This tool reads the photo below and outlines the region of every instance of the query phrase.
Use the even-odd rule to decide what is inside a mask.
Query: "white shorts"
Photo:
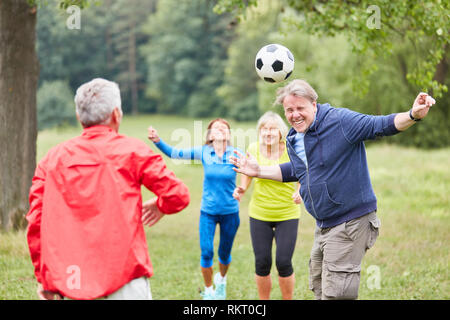
[[[133,280],[129,282],[111,294],[107,296],[98,298],[95,300],[152,300],[151,290],[150,289],[150,285],[147,277],[141,277]],[[73,300],[67,297],[64,297],[65,300]]]
[[[99,298],[99,300],[152,300],[151,290],[150,289],[150,285],[147,277],[141,277],[133,280],[126,284],[122,287],[116,291],[109,295],[105,297]]]

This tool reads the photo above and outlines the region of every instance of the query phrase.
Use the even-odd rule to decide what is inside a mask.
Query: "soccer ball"
[[[284,81],[290,76],[294,68],[294,58],[291,52],[285,47],[281,45],[277,44],[270,44],[261,48],[257,54],[255,60],[255,68],[257,73],[260,78],[266,81],[271,83]]]

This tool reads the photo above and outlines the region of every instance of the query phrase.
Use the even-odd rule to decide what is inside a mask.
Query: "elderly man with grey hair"
[[[28,224],[27,239],[38,285],[38,294],[41,299],[51,299],[65,297],[72,299],[152,299],[148,279],[154,273],[149,256],[143,224],[150,226],[156,223],[163,215],[179,212],[189,204],[189,193],[187,187],[166,168],[161,156],[156,154],[142,141],[119,134],[118,130],[122,119],[120,92],[116,83],[102,79],[95,79],[79,87],[75,99],[77,117],[84,128],[82,134],[52,148],[37,166],[30,191],[30,209],[27,215]],[[142,204],[141,184],[153,192],[156,197]]]
[[[344,108],[335,108],[327,104],[319,104],[317,92],[305,81],[297,79],[277,91],[276,103],[283,105],[285,116],[292,127],[287,136],[286,141],[290,162],[274,166],[260,166],[252,156],[233,158],[232,162],[239,168],[235,171],[251,176],[286,182],[299,181],[301,185],[300,193],[307,211],[316,219],[315,237],[309,263],[310,273],[310,289],[314,292],[316,299],[357,299],[360,280],[361,263],[366,251],[373,246],[378,236],[380,222],[376,215],[377,207],[377,200],[371,184],[365,151],[364,140],[393,135],[405,130],[426,116],[430,108],[436,101],[426,93],[419,93],[408,112],[379,116],[361,114]]]

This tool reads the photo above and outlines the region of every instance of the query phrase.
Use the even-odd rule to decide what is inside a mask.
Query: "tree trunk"
[[[448,57],[449,49],[449,45],[444,46],[444,51],[443,56],[441,60],[436,67],[436,71],[433,79],[437,81],[437,82],[441,84],[445,84],[446,79],[447,81],[447,76],[449,68]]]
[[[136,56],[136,23],[133,17],[129,17],[130,21],[129,48],[129,75],[131,99],[131,111],[132,115],[138,114],[138,86],[137,82],[136,61],[137,57]]]
[[[36,96],[39,68],[35,47],[36,33],[36,9],[29,6],[26,0],[0,0],[0,7],[0,159],[0,203],[1,229],[6,230],[26,226],[24,217],[28,209],[28,194],[35,168],[36,160],[36,144],[37,132],[36,109]]]

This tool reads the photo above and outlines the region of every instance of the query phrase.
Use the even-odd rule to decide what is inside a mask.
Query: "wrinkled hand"
[[[302,199],[298,191],[295,191],[292,196],[292,198],[295,204],[300,204],[302,203]]]
[[[157,198],[155,197],[143,203],[142,208],[142,220],[143,224],[149,227],[153,226],[155,224],[162,218],[164,214],[159,210],[156,204],[157,200]]]
[[[243,187],[239,186],[237,187],[236,187],[234,191],[232,197],[233,195],[233,198],[239,201],[240,201],[245,192],[245,189]]]
[[[154,142],[154,143],[158,143],[160,140],[159,136],[158,135],[157,130],[155,129],[151,126],[149,126],[148,129],[148,139]]]
[[[37,294],[40,300],[62,300],[63,298],[60,294],[44,290],[42,284],[39,283],[38,286],[37,290]]]
[[[421,119],[425,117],[428,113],[431,106],[435,104],[437,102],[431,96],[426,93],[421,92],[416,98],[413,104],[412,111],[412,116],[416,119]]]
[[[235,150],[234,153],[239,157],[231,156],[230,157],[230,162],[238,168],[233,168],[233,170],[239,173],[241,173],[251,177],[257,177],[260,171],[260,168],[258,163],[256,159],[247,152],[245,158],[242,154]]]

